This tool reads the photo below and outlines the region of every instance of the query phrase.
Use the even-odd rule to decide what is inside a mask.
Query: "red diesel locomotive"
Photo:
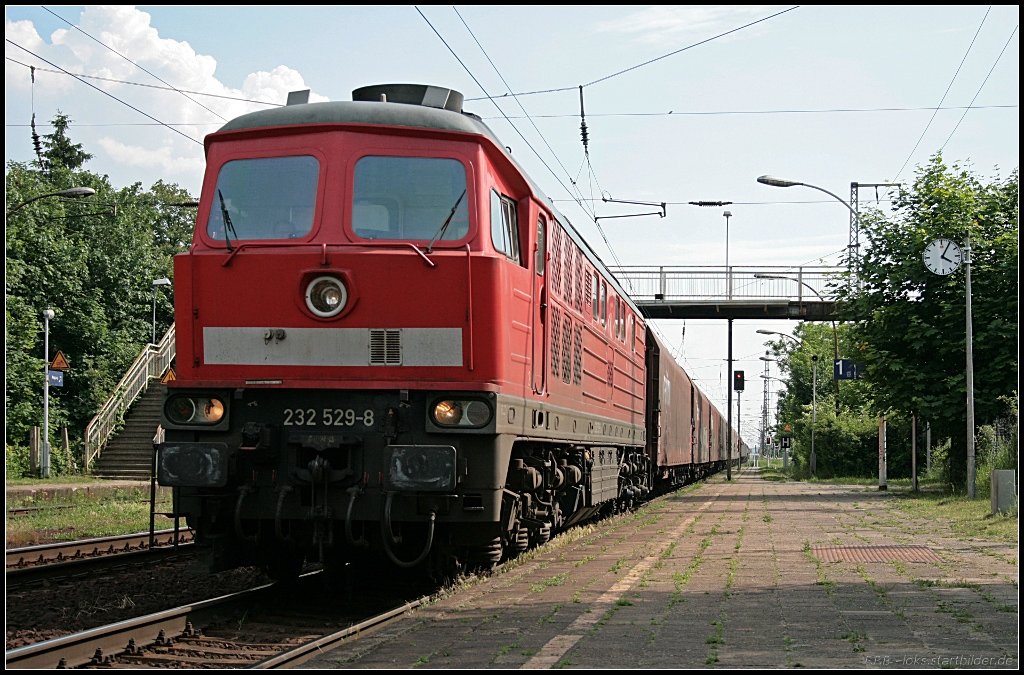
[[[158,448],[158,481],[174,488],[174,509],[213,552],[212,569],[259,563],[276,578],[296,574],[305,560],[345,562],[379,555],[400,566],[450,570],[495,563],[549,539],[553,532],[726,467],[725,420],[647,328],[639,310],[592,250],[526,175],[479,117],[462,111],[461,93],[420,85],[385,85],[358,89],[350,102],[299,104],[240,116],[204,139],[207,164],[192,248],[175,258],[176,380],[170,383],[163,413],[164,441]],[[744,457],[748,448],[735,437],[732,458]]]

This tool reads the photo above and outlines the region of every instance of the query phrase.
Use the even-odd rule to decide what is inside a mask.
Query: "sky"
[[[285,103],[289,91],[310,89],[310,101],[350,100],[353,89],[379,83],[423,83],[455,89],[466,97],[465,109],[481,116],[608,266],[756,265],[839,265],[849,238],[849,210],[838,200],[808,187],[773,188],[755,182],[764,173],[811,184],[849,201],[851,183],[912,183],[917,168],[937,152],[987,181],[1005,178],[1019,166],[1019,6],[713,6],[151,6],[7,6],[5,10],[5,161],[28,162],[34,158],[30,122],[44,135],[57,111],[71,117],[70,137],[94,157],[84,168],[108,176],[115,187],[170,181],[198,195],[204,167],[202,139],[237,115]],[[654,321],[683,366],[725,414],[728,380],[725,320]],[[736,320],[733,331],[734,369],[746,372],[739,431],[753,447],[761,417],[764,340],[758,329],[791,333],[794,321]],[[599,220],[590,217],[650,211],[648,207],[606,203],[602,198],[668,204],[664,215]],[[885,191],[860,190],[860,207],[888,208]],[[586,150],[581,140],[581,86],[588,139]],[[730,201],[727,207],[696,207],[690,201]]]

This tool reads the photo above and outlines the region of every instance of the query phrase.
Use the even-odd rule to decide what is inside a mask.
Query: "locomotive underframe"
[[[444,393],[409,390],[382,391],[240,389],[216,392],[227,402],[227,420],[216,429],[168,428],[160,452],[161,483],[175,486],[174,512],[185,516],[200,542],[213,548],[212,569],[224,569],[243,564],[261,564],[277,577],[297,573],[303,560],[344,561],[374,552],[399,565],[490,565],[548,540],[553,533],[609,510],[628,507],[653,491],[654,469],[642,447],[612,444],[612,438],[643,438],[642,430],[619,422],[539,405],[526,400],[483,392]],[[440,399],[463,396],[486,401],[494,413],[487,424],[474,428],[443,429],[430,418],[427,409]],[[193,390],[179,389],[171,393],[188,395]]]

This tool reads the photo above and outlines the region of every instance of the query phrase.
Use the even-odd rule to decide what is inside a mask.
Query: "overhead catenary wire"
[[[578,186],[573,179],[571,174],[562,162],[539,129],[530,117],[525,108],[516,96],[512,96],[527,117],[536,132],[540,137],[562,169],[575,189],[579,199],[576,199],[576,203],[589,215],[596,226],[610,254],[615,261],[617,265],[621,267],[621,263],[596,217],[596,212],[587,209],[583,196],[579,191]],[[474,34],[457,9],[455,9],[456,14],[491,65],[504,84],[508,86],[507,82],[502,74]],[[419,13],[438,36],[459,62],[467,71],[481,89],[487,93],[486,89],[482,85],[476,77],[471,73],[467,67],[429,21],[417,7]],[[547,165],[533,147],[497,104],[491,101],[517,133],[544,164],[547,169],[554,175],[554,171]],[[572,191],[569,190],[559,181],[562,187],[572,194]]]
[[[589,117],[670,117],[751,115],[804,114],[859,113],[910,112],[934,111],[936,106],[923,106],[901,107],[848,108],[737,110],[720,110],[698,111],[676,110],[652,112],[637,111],[633,112],[587,112]],[[121,79],[40,67],[31,65],[9,56],[5,56],[6,60],[29,69],[33,68],[39,71],[131,86],[184,93],[194,96],[200,96],[277,107],[284,107],[282,103],[216,93],[198,91],[168,86],[163,86]],[[940,106],[938,110],[968,110],[1013,109],[1019,108],[1018,104],[989,104],[977,106]],[[532,119],[578,118],[579,113],[531,114]],[[578,86],[544,91],[540,93],[575,90]],[[507,94],[495,98],[527,95],[526,94]],[[486,100],[486,97],[463,99],[467,101]],[[509,115],[508,119],[522,119],[516,115]],[[485,120],[496,118],[481,116]]]
[[[192,98],[184,92],[157,75],[88,33],[84,30],[46,7],[42,6],[43,9],[62,21],[63,21],[76,30],[127,61],[144,72],[148,74],[209,112],[219,117],[224,121],[228,121],[223,116]]]
[[[974,102],[987,82],[992,73],[995,69],[1013,38],[1016,34],[1020,25],[1016,25],[1011,32],[1011,33],[995,61],[984,79],[972,99],[971,104]],[[969,106],[964,112],[960,119],[954,127],[940,149],[944,149],[958,129],[970,108]]]
[[[543,166],[548,170],[563,189],[572,196],[573,192],[567,187],[556,173],[519,130],[508,118],[504,111],[494,101],[490,96],[486,88],[480,81],[423,13],[417,5],[415,9],[442,43],[482,91],[488,94],[487,98],[499,111],[513,129],[536,156]],[[586,211],[586,207],[581,202],[577,203]]]
[[[545,145],[551,154],[573,184],[575,184],[570,173],[528,113],[522,103],[514,94],[513,98],[523,113]],[[453,9],[460,20],[499,78],[506,87],[508,87],[508,83],[494,62],[461,14],[454,6]]]
[[[935,118],[941,106],[953,85],[974,45],[991,10],[991,6],[989,6],[984,15],[963,57],[939,102],[920,136],[893,180],[893,183],[897,181],[916,151]]]
[[[723,32],[716,35],[654,58],[601,77],[582,85],[584,87],[589,87],[648,65],[696,47],[724,37],[731,34],[777,17],[799,8],[799,6],[794,6],[776,13]],[[524,92],[519,92],[515,94],[506,93],[499,97],[505,97],[510,95],[521,96],[562,92],[576,89],[577,85]],[[492,98],[488,93],[487,98]]]
[[[113,99],[176,133],[197,144],[202,146],[202,142],[165,123],[153,116],[84,80],[76,77],[79,81],[88,86]],[[22,50],[43,62],[56,68],[61,68],[59,66],[5,37],[6,42],[17,48]],[[66,73],[73,76],[69,71],[63,71]]]
[[[198,96],[203,96],[276,107],[284,107],[285,104],[214,93],[196,91],[146,83],[142,83],[120,79],[72,72],[57,66],[53,69],[42,68],[37,66],[32,66],[6,55],[6,60],[28,68],[34,68],[39,71],[65,75],[80,79],[89,79],[126,85],[168,91],[175,91]]]

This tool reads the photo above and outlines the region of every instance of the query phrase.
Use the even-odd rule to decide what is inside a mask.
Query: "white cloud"
[[[301,73],[286,65],[248,74],[238,88],[218,79],[216,58],[198,53],[188,42],[161,37],[149,14],[131,6],[88,6],[76,17],[64,14],[82,30],[66,27],[53,31],[48,40],[39,35],[32,21],[6,21],[6,38],[70,72],[127,82],[123,83],[85,78],[87,82],[118,100],[103,96],[70,76],[36,70],[36,85],[32,90],[28,68],[8,61],[5,69],[8,116],[28,120],[28,103],[31,99],[38,123],[49,121],[58,109],[72,118],[72,137],[97,156],[89,167],[107,175],[118,185],[140,181],[148,185],[158,179],[181,181],[187,189],[198,190],[204,165],[202,137],[237,115],[268,108],[251,100],[283,105],[289,92],[308,88]],[[30,54],[8,43],[5,52],[10,59],[49,70],[53,68]],[[16,92],[21,110],[11,106],[11,93]],[[327,101],[326,97],[311,91],[310,101]],[[117,130],[90,128],[99,124],[114,124]],[[154,120],[173,126],[182,133],[157,126]],[[112,166],[101,161],[101,154],[116,164]],[[49,133],[44,125],[39,133]]]
[[[156,147],[146,147],[135,145],[129,145],[108,137],[102,137],[98,142],[101,149],[111,160],[135,169],[155,169],[169,181],[203,171],[205,163],[202,156],[183,156],[175,153],[173,149],[167,145]]]
[[[595,28],[598,32],[625,34],[635,36],[639,42],[656,46],[667,46],[670,42],[681,48],[681,41],[687,38],[706,38],[737,27],[752,20],[771,14],[771,6],[698,6],[664,5],[645,8],[619,19],[598,24]]]

